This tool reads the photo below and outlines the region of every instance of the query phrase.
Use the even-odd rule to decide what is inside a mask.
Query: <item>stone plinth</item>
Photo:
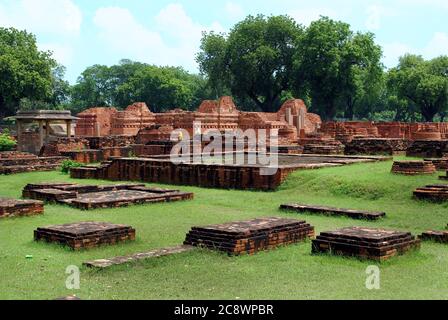
[[[74,250],[87,249],[97,247],[101,245],[111,245],[126,241],[135,240],[135,229],[129,226],[102,222],[81,222],[77,223],[50,226],[37,228],[34,232],[34,237],[35,241],[45,241],[51,243],[56,243],[67,246]]]
[[[44,210],[43,202],[39,201],[31,200],[19,200],[7,198],[0,198],[0,218],[9,217],[29,216],[43,214]]]
[[[445,231],[440,231],[430,230],[425,232],[424,232],[418,237],[423,241],[433,241],[441,243],[448,243],[448,231],[444,230]]]
[[[157,188],[149,188],[142,184],[103,185],[93,185],[63,184],[54,183],[50,184],[42,183],[44,184],[28,185],[23,189],[23,196],[28,198],[37,199],[45,201],[66,204],[79,209],[86,210],[101,208],[121,207],[136,204],[167,202],[186,200],[190,200],[194,197],[193,193],[180,192],[179,190],[172,190]]]
[[[423,160],[432,162],[435,166],[437,170],[448,170],[448,158],[427,158]]]
[[[332,231],[322,232],[316,239],[312,241],[312,253],[325,253],[329,252],[333,254],[347,256],[354,256],[359,258],[376,260],[377,261],[383,261],[400,254],[403,254],[412,249],[420,247],[420,241],[414,237],[411,233],[405,232],[381,229],[375,229],[360,227],[350,227]]]
[[[413,193],[415,198],[423,200],[426,200],[439,202],[448,201],[448,185],[428,185],[426,186],[421,188],[417,188]]]
[[[191,231],[187,234],[184,244],[189,245],[208,248],[225,252],[230,255],[253,254],[259,251],[271,249],[283,245],[299,242],[314,237],[314,227],[303,221],[291,219],[275,218],[263,218],[246,221],[234,222],[218,225],[213,225],[201,227],[193,227]]]
[[[395,161],[392,168],[392,173],[410,175],[428,174],[432,174],[436,172],[436,168],[432,162],[428,161]]]

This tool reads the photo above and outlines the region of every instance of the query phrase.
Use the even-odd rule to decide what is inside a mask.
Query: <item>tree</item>
[[[320,19],[311,23],[298,43],[295,59],[295,70],[296,86],[303,86],[304,81],[308,86],[314,109],[325,119],[333,119],[339,111],[346,111],[348,117],[352,118],[356,102],[368,89],[369,83],[379,81],[383,67],[380,63],[381,54],[381,48],[375,44],[373,34],[369,33],[365,34],[359,33],[354,34],[350,29],[350,25],[345,23],[332,20],[327,17],[321,17]],[[338,103],[344,99],[345,103]]]
[[[244,20],[235,25],[227,37],[211,33],[205,33],[201,42],[201,50],[197,56],[197,61],[203,74],[207,76],[211,87],[218,95],[222,94],[226,87],[230,89],[231,93],[239,99],[249,98],[263,111],[276,111],[280,104],[280,98],[285,91],[289,90],[291,84],[293,68],[293,58],[296,48],[296,44],[303,31],[301,26],[297,25],[294,20],[286,16],[276,16],[266,17],[262,15],[249,16]]]
[[[196,109],[200,102],[207,97],[206,82],[201,76],[190,74],[181,68],[171,67],[159,67],[150,65],[138,70],[129,80],[118,88],[118,94],[122,97],[122,101],[128,104],[137,101],[141,101],[147,103],[153,111],[158,112],[167,110],[175,107],[184,108],[191,110]]]
[[[437,114],[447,111],[448,95],[448,56],[443,56],[427,61],[420,56],[408,54],[400,58],[399,65],[390,71],[389,86],[397,92],[398,97],[418,106],[423,117],[427,122],[432,122]]]
[[[56,67],[56,63],[51,57],[51,53],[38,50],[35,36],[25,31],[20,31],[13,28],[0,28],[0,117],[10,116],[15,114],[19,106],[21,99],[26,98],[30,100],[37,100],[45,101],[51,97],[53,80],[52,69]]]

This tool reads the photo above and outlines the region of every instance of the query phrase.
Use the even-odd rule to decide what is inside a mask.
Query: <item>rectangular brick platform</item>
[[[0,198],[0,218],[8,217],[29,216],[43,214],[44,210],[43,202],[34,200],[20,200],[5,198]]]
[[[448,201],[448,185],[427,185],[427,186],[419,188],[416,189],[413,193],[415,198],[425,200],[435,201],[439,202]]]
[[[349,217],[355,219],[359,219],[376,220],[385,217],[386,213],[384,212],[375,212],[365,211],[359,210],[345,209],[323,206],[308,205],[296,204],[282,204],[279,209],[293,211],[301,213],[311,213],[328,215],[335,216],[344,216]]]
[[[189,245],[208,248],[225,252],[230,255],[253,254],[259,251],[270,249],[280,246],[299,242],[314,237],[314,227],[304,221],[280,218],[272,217],[274,218],[263,218],[245,221],[199,227],[193,227],[186,237],[184,244]]]
[[[81,209],[86,210],[98,208],[103,208],[127,206],[133,204],[164,202],[187,200],[193,199],[194,195],[193,193],[182,192],[178,190],[173,190],[157,188],[149,188],[142,184],[95,185],[82,185],[56,182],[52,183],[30,184],[26,186],[23,191],[23,196],[27,198],[35,199],[69,205]]]
[[[86,249],[108,244],[109,245],[125,241],[135,240],[135,229],[129,226],[102,222],[80,222],[76,223],[50,226],[38,228],[34,232],[34,237],[35,241],[41,241],[41,240],[52,243],[57,243],[69,246],[71,249],[76,250]]]
[[[432,230],[424,232],[419,237],[422,241],[426,241],[426,240],[430,241],[434,241],[442,243],[448,243],[448,231],[444,230],[445,231],[439,231]]]
[[[325,253],[330,252],[337,255],[352,256],[379,261],[383,261],[400,254],[403,254],[412,249],[420,247],[420,240],[415,238],[411,233],[398,231],[379,229],[375,229],[360,227],[350,227],[332,231],[322,232],[316,239],[312,241],[312,253]]]
[[[77,179],[100,179],[118,181],[140,181],[169,184],[231,189],[244,189],[275,190],[287,177],[293,171],[303,169],[313,169],[353,164],[358,163],[391,160],[387,157],[326,155],[306,155],[278,154],[278,169],[275,165],[275,170],[260,164],[249,164],[248,157],[256,154],[247,151],[246,153],[234,153],[226,154],[233,157],[242,156],[245,164],[228,164],[222,163],[225,154],[219,154],[214,158],[206,157],[197,162],[176,163],[171,161],[169,156],[145,158],[113,158],[97,167],[89,166],[74,168],[70,170],[71,177]],[[266,174],[267,170],[273,174]]]
[[[432,174],[436,172],[436,168],[434,164],[430,161],[394,161],[392,168],[392,173],[399,174],[409,175]]]
[[[127,256],[117,257],[106,259],[101,259],[90,261],[84,262],[83,265],[92,268],[98,268],[102,269],[117,265],[120,265],[128,263],[132,263],[138,261],[161,257],[190,251],[196,249],[195,247],[191,246],[183,245],[171,247],[152,250],[147,252],[139,253]]]

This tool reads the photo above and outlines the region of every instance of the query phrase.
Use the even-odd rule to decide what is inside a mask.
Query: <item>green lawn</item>
[[[0,299],[51,299],[61,296],[75,294],[83,299],[396,299],[448,299],[448,245],[424,242],[420,251],[401,256],[381,264],[381,289],[372,291],[365,288],[366,268],[375,262],[324,255],[311,255],[310,241],[251,256],[233,257],[205,250],[199,250],[99,271],[81,267],[81,290],[72,291],[65,288],[66,267],[70,265],[81,266],[83,261],[141,252],[156,248],[180,244],[191,226],[225,222],[264,216],[278,216],[305,219],[316,227],[317,232],[353,225],[359,225],[407,230],[417,234],[428,229],[444,229],[448,222],[448,204],[436,204],[412,200],[412,190],[416,187],[438,182],[437,175],[411,177],[390,174],[391,161],[378,163],[294,172],[278,192],[233,191],[184,187],[180,189],[196,193],[194,201],[98,210],[85,212],[60,205],[47,205],[43,216],[0,220]],[[137,231],[137,241],[116,246],[108,246],[81,252],[73,252],[60,246],[33,242],[33,230],[40,226],[88,220],[105,221],[132,225]],[[279,212],[278,206],[286,202],[297,202],[386,211],[388,217],[378,222],[359,221],[346,218],[328,217]],[[0,196],[19,197],[24,184],[42,181],[71,181],[69,177],[58,172],[48,172],[0,176]],[[100,183],[99,181],[73,181],[77,182]]]

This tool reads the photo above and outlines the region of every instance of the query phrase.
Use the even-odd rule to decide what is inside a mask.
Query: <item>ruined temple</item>
[[[253,112],[243,112],[238,110],[231,97],[222,97],[218,100],[207,100],[202,102],[197,111],[185,111],[181,109],[175,109],[162,113],[152,113],[145,103],[134,103],[123,111],[119,111],[115,108],[94,108],[86,110],[78,115],[79,119],[75,135],[82,136],[135,135],[142,130],[141,134],[145,134],[155,140],[166,139],[171,131],[177,129],[186,129],[190,135],[197,134],[203,134],[210,130],[230,130],[265,129],[268,135],[271,130],[278,130],[280,139],[283,143],[296,142],[300,135],[310,134],[315,132],[320,128],[321,120],[319,116],[307,112],[307,108],[303,101],[298,99],[287,100],[277,113]],[[201,123],[195,127],[194,123]]]

